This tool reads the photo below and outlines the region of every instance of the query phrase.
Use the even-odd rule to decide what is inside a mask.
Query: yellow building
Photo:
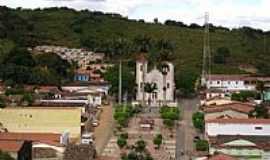
[[[74,107],[31,107],[19,108],[10,108],[0,109],[0,124],[10,132],[23,132],[46,133],[57,133],[61,134],[65,132],[69,132],[71,138],[76,138],[80,136],[81,130],[81,109]]]

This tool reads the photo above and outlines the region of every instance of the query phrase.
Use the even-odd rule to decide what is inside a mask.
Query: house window
[[[220,84],[220,81],[217,81],[217,84]]]
[[[140,69],[142,72],[143,70],[143,66],[141,64]]]
[[[167,88],[170,88],[170,83],[167,83]]]
[[[255,130],[261,130],[264,129],[260,126],[257,126],[256,125]]]

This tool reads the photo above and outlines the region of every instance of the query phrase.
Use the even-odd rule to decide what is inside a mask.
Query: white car
[[[92,123],[93,126],[96,127],[99,125],[99,121],[98,120],[94,120]]]

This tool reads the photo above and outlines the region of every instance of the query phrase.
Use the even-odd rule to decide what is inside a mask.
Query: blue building
[[[91,77],[90,79],[90,71],[86,70],[78,70],[77,72],[76,70],[74,77],[74,81],[90,81]]]

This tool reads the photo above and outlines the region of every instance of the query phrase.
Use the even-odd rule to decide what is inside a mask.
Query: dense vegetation
[[[169,48],[173,50],[169,55],[176,68],[176,86],[186,92],[192,92],[196,80],[200,74],[202,61],[203,35],[203,27],[196,24],[187,25],[181,22],[167,20],[164,24],[156,23],[146,23],[142,21],[130,20],[117,14],[106,14],[99,12],[92,12],[85,10],[79,12],[68,8],[55,8],[28,10],[19,8],[17,9],[11,9],[4,7],[0,7],[0,63],[5,63],[5,56],[9,57],[9,52],[15,47],[25,47],[48,44],[49,45],[62,45],[70,47],[85,47],[95,51],[99,51],[106,52],[108,57],[112,60],[117,61],[120,57],[133,60],[137,51],[133,44],[137,37],[149,37],[148,40],[153,47],[153,42],[158,42],[162,40],[171,41]],[[270,36],[269,32],[265,32],[247,27],[232,30],[222,27],[216,27],[210,24],[210,36],[211,50],[213,59],[212,70],[213,73],[235,73],[244,72],[239,69],[239,65],[249,66],[257,68],[259,73],[270,75],[270,56],[269,51]],[[20,77],[32,77],[27,75],[30,67],[30,74],[39,74],[34,77],[41,77],[46,75],[46,78],[42,78],[34,81],[28,78],[17,81],[36,83],[45,83],[51,77],[55,76],[54,72],[59,70],[50,69],[47,71],[44,66],[30,63],[26,63],[22,60],[23,64],[12,65],[6,68],[11,72],[15,70],[21,73]],[[154,54],[160,54],[152,47],[148,47],[148,51]],[[123,37],[126,40],[121,40],[122,45],[116,42]],[[150,57],[159,57],[157,56],[149,56],[151,62],[156,62]],[[159,46],[159,51],[162,51],[162,45]],[[118,51],[119,47],[125,50]],[[24,56],[31,58],[25,54]],[[58,82],[60,78],[56,78]]]
[[[26,49],[22,48],[14,47],[9,53],[0,55],[0,78],[8,85],[12,86],[16,84],[51,84],[60,85],[64,81],[69,79],[72,75],[71,65],[66,61],[61,58],[55,54],[44,54],[34,55],[28,52]]]
[[[0,160],[14,160],[14,158],[13,158],[7,153],[0,150]]]
[[[238,93],[233,93],[231,96],[231,100],[237,101],[241,101],[244,102],[248,101],[249,98],[256,99],[260,99],[260,94],[254,91],[241,91]]]

